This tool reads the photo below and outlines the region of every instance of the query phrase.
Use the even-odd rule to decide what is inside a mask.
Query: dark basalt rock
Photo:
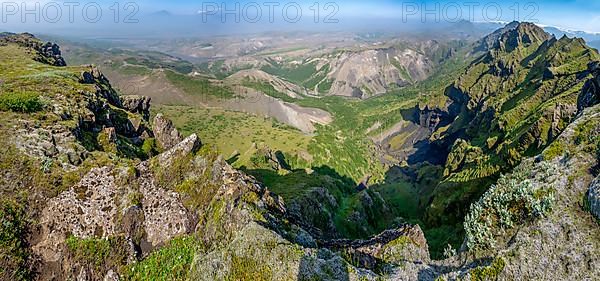
[[[149,119],[150,113],[150,108],[151,98],[149,97],[133,95],[128,96],[121,96],[121,103],[123,107],[128,111],[132,113],[138,113],[142,115],[146,121]]]
[[[593,76],[593,78],[587,81],[582,90],[578,98],[577,105],[578,112],[586,108],[594,105],[600,102],[600,62],[591,62],[588,66],[588,70]]]

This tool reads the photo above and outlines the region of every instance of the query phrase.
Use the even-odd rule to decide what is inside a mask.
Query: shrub
[[[457,254],[456,249],[453,248],[452,245],[448,244],[444,250],[444,252],[443,254],[445,258],[450,258],[456,255]]]
[[[489,266],[483,267],[479,267],[474,269],[469,272],[471,278],[469,280],[473,281],[497,280],[499,275],[503,270],[506,265],[506,263],[503,258],[499,257],[494,260]]]
[[[5,111],[9,111],[26,113],[30,113],[34,112],[39,111],[43,108],[43,104],[41,102],[37,93],[29,92],[8,92],[0,94],[0,110]]]
[[[494,248],[497,236],[505,230],[511,229],[523,222],[543,217],[549,213],[555,200],[553,190],[554,176],[556,172],[556,167],[545,162],[534,168],[531,164],[519,166],[510,176],[502,176],[483,196],[480,200],[472,205],[469,213],[466,217],[464,225],[469,249],[487,249]]]

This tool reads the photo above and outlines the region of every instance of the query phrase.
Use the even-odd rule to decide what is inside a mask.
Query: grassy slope
[[[243,156],[256,144],[260,146],[266,146],[272,149],[295,154],[301,151],[306,151],[310,137],[295,129],[277,122],[272,119],[260,117],[244,113],[210,108],[201,108],[185,106],[155,106],[152,111],[160,112],[173,121],[175,125],[185,136],[194,133],[198,133],[203,143],[215,146],[221,154],[227,157],[238,151]],[[246,159],[240,159],[239,165],[243,165]]]

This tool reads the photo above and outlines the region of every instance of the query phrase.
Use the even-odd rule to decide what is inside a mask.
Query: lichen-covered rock
[[[193,264],[190,275],[190,280],[374,280],[378,277],[370,271],[360,270],[349,264],[342,258],[327,250],[317,250],[303,248],[284,239],[276,233],[254,222],[250,222],[240,231],[230,244],[220,249],[204,255],[196,255]]]
[[[55,160],[59,162],[66,170],[72,170],[86,159],[88,152],[82,145],[77,142],[77,136],[70,130],[66,127],[58,125],[59,124],[45,127],[38,126],[33,122],[23,120],[15,126],[15,142],[16,146],[28,155],[41,159],[50,163]]]
[[[183,141],[183,137],[174,126],[172,122],[159,113],[154,118],[152,127],[156,140],[161,148],[164,150],[168,150]]]
[[[42,212],[40,222],[40,239],[33,247],[35,253],[40,255],[45,263],[61,261],[66,255],[61,246],[70,235],[81,239],[100,238],[107,239],[114,236],[123,235],[139,247],[146,242],[150,246],[149,250],[166,242],[175,237],[189,232],[192,227],[187,211],[177,193],[165,190],[154,185],[153,178],[147,171],[148,162],[143,162],[139,167],[141,171],[138,177],[133,167],[105,167],[93,169],[77,184],[57,197],[50,200]]]
[[[407,225],[399,228],[387,230],[367,240],[355,240],[347,239],[327,240],[321,242],[322,246],[339,251],[350,258],[354,264],[359,264],[362,268],[373,269],[383,268],[390,265],[402,266],[406,263],[425,263],[429,261],[429,253],[427,243],[423,233],[418,225],[414,226]]]
[[[38,49],[39,51],[43,56],[44,57],[48,59],[48,63],[53,65],[56,66],[66,66],[66,63],[64,59],[61,55],[61,53],[60,49],[58,45],[53,43],[47,42],[39,47]]]
[[[158,246],[179,235],[187,233],[194,227],[187,211],[182,202],[181,196],[177,193],[172,191],[168,191],[155,186],[153,179],[149,172],[149,163],[145,162],[138,166],[141,174],[139,181],[139,191],[143,197],[141,203],[144,215],[144,227],[147,241],[154,246]]]
[[[167,167],[173,164],[173,161],[179,157],[188,155],[198,150],[202,146],[201,142],[199,138],[195,133],[185,139],[174,145],[168,150],[164,152],[157,157],[159,164],[163,167]]]

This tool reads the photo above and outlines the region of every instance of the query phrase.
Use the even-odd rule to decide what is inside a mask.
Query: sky
[[[496,1],[484,0],[435,0],[411,0],[395,1],[391,0],[359,1],[352,0],[324,1],[313,0],[307,1],[275,1],[284,5],[290,2],[302,4],[304,16],[310,16],[313,11],[309,9],[315,1],[321,4],[321,15],[332,10],[325,11],[323,5],[332,2],[340,8],[336,14],[341,20],[354,17],[363,18],[400,18],[404,16],[408,18],[423,18],[430,22],[435,20],[434,13],[442,20],[454,20],[460,12],[461,18],[476,21],[530,21],[545,25],[550,25],[558,27],[591,32],[600,32],[600,0],[500,0]],[[165,10],[175,13],[193,13],[202,10],[202,4],[211,3],[223,4],[227,7],[235,7],[234,3],[240,3],[241,7],[253,1],[201,1],[179,0],[169,1],[167,5],[162,1],[151,0],[144,2],[144,9],[153,10]],[[274,2],[272,0],[254,2],[261,4],[267,2]]]
[[[431,24],[466,20],[478,22],[509,22],[514,20],[534,22],[540,25],[551,26],[572,30],[600,33],[600,0],[510,0],[506,1],[476,0],[376,0],[368,1],[346,0],[303,0],[289,1],[267,0],[172,0],[168,1],[148,0],[0,0],[0,30],[60,33],[88,32],[92,29],[101,30],[110,28],[118,32],[125,32],[129,30],[134,34],[146,26],[146,32],[159,27],[182,25],[180,31],[187,32],[187,28],[195,30],[217,31],[225,33],[246,30],[259,30],[311,26],[318,29],[338,27],[355,28],[367,28],[372,26],[422,22]]]

